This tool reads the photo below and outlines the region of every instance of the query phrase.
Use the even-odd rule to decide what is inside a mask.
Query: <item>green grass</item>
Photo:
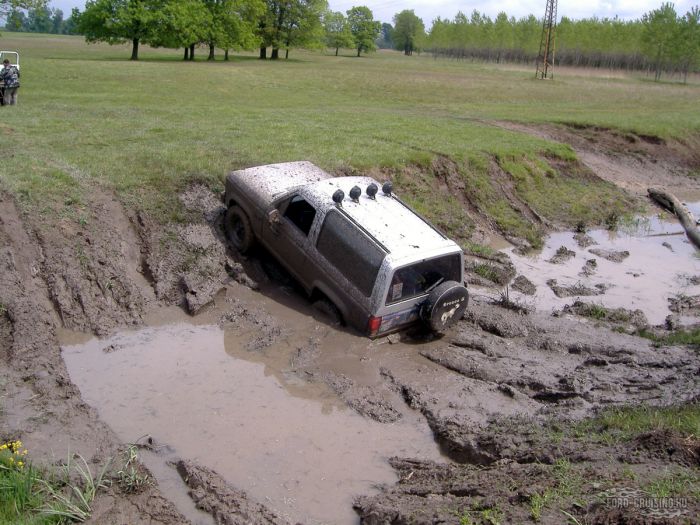
[[[700,328],[696,328],[691,330],[684,330],[682,329],[676,330],[664,335],[657,335],[656,333],[646,330],[637,331],[637,335],[651,340],[657,345],[662,346],[685,345],[691,346],[696,348],[700,348]]]
[[[174,196],[191,181],[200,181],[221,190],[224,175],[230,170],[265,163],[307,159],[331,171],[348,168],[398,174],[428,164],[439,155],[453,160],[460,168],[465,194],[504,231],[541,245],[541,233],[510,206],[488,172],[493,158],[516,180],[516,192],[542,214],[599,219],[599,208],[616,205],[621,193],[571,174],[552,175],[542,159],[573,159],[570,147],[490,125],[500,119],[528,122],[571,122],[619,128],[662,137],[681,137],[700,131],[700,118],[696,110],[700,85],[657,85],[633,77],[618,78],[562,72],[554,82],[538,82],[529,68],[474,64],[384,52],[361,58],[293,51],[291,60],[259,61],[251,54],[237,55],[230,62],[202,60],[203,51],[193,63],[182,63],[180,51],[143,49],[140,62],[129,62],[127,46],[86,45],[80,37],[4,33],[0,41],[4,49],[17,49],[21,53],[23,81],[17,108],[3,108],[0,132],[4,153],[0,187],[17,195],[25,207],[48,217],[68,215],[77,221],[85,215],[84,202],[95,184],[117,192],[128,207],[148,211],[163,222],[187,220]],[[473,228],[454,189],[444,190],[427,169],[421,176],[430,184],[421,186],[421,177],[399,179],[397,192],[456,237],[467,239]]]
[[[671,431],[693,439],[700,439],[700,405],[696,403],[675,407],[660,408],[643,406],[637,407],[620,407],[607,409],[595,418],[586,420],[573,424],[571,431],[576,437],[607,443],[615,443],[629,440],[640,434],[653,431]]]

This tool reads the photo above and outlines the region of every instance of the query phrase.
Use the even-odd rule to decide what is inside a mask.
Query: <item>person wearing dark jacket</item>
[[[0,71],[0,81],[4,84],[3,105],[13,105],[17,104],[17,92],[20,86],[20,75],[19,70],[16,66],[12,66],[9,60],[5,59],[3,62],[3,67]]]

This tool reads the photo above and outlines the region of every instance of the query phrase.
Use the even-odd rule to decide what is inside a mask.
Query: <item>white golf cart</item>
[[[10,51],[0,50],[0,68],[5,59],[9,60],[11,65],[15,66],[19,71],[20,65],[19,53],[15,51]],[[4,85],[0,80],[0,106],[5,102],[3,102],[4,96]]]

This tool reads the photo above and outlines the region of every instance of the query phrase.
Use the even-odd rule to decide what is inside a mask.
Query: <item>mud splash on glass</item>
[[[93,339],[86,343],[63,347],[63,355],[72,379],[79,387],[84,398],[125,442],[132,442],[146,434],[167,445],[174,456],[191,459],[218,472],[231,484],[293,522],[314,523],[357,523],[357,517],[352,509],[353,497],[376,492],[376,484],[393,483],[398,479],[386,459],[393,455],[440,460],[438,449],[427,426],[410,421],[384,424],[364,418],[345,406],[327,387],[317,384],[287,385],[263,363],[240,359],[240,338],[229,337],[217,326],[180,323],[117,334],[105,340]]]

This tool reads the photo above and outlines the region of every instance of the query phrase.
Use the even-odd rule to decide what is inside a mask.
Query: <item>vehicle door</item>
[[[311,275],[307,267],[308,253],[312,247],[310,239],[318,213],[315,207],[301,194],[295,194],[286,198],[270,209],[262,230],[264,243],[290,273],[308,290],[311,280]]]

